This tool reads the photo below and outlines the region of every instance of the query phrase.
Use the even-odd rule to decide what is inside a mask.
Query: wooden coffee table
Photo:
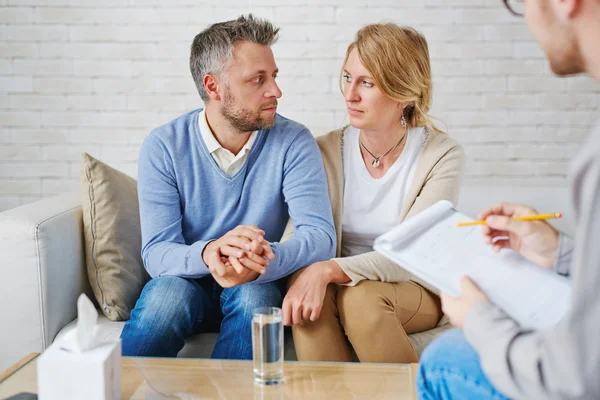
[[[323,398],[328,400],[353,398],[358,399],[416,399],[414,388],[414,380],[417,364],[332,363],[310,362],[285,362],[284,384],[276,386],[262,386],[253,383],[252,363],[247,361],[192,359],[140,358],[122,357],[122,399],[314,399]],[[0,400],[20,392],[37,393],[36,354],[31,354],[0,375]]]

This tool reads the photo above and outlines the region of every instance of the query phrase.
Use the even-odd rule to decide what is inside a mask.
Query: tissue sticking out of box
[[[60,349],[77,353],[82,353],[92,349],[102,344],[98,332],[99,331],[97,323],[98,317],[98,313],[93,304],[87,296],[82,293],[79,297],[77,303],[77,315],[78,317],[75,330],[68,331],[60,342]]]

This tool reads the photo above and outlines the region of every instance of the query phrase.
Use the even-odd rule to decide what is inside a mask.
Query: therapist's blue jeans
[[[196,333],[221,331],[211,358],[230,359],[252,359],[252,345],[251,336],[252,312],[255,308],[264,306],[281,307],[284,293],[284,282],[280,281],[265,283],[247,283],[231,288],[222,289],[211,276],[198,279],[188,279],[171,276],[165,276],[151,279],[145,286],[121,334],[123,356],[142,356],[175,357],[184,346],[186,338]]]
[[[420,359],[420,363],[416,381],[418,398],[423,400],[440,399],[446,400],[471,399],[485,399],[504,400],[508,398],[494,388],[481,369],[479,357],[475,351],[467,341],[462,331],[455,329],[444,334],[430,344],[425,350]]]

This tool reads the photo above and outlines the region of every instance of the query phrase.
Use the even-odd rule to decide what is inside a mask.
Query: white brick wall
[[[600,86],[586,76],[559,80],[551,76],[545,60],[522,20],[511,17],[499,0],[219,0],[0,0],[0,211],[64,191],[77,189],[80,153],[85,151],[134,176],[139,146],[151,129],[201,104],[188,70],[188,50],[194,35],[209,24],[250,12],[272,20],[282,28],[280,41],[275,47],[283,93],[280,112],[309,126],[316,136],[347,123],[337,77],[347,45],[361,25],[386,19],[422,30],[429,40],[434,76],[434,103],[432,114],[447,123],[449,133],[463,144],[468,154],[467,182],[507,185],[564,185],[568,161],[586,135],[600,108]]]

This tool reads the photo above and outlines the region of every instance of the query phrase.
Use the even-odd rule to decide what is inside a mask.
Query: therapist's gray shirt
[[[572,285],[571,310],[558,327],[547,332],[525,330],[492,303],[484,302],[477,305],[467,316],[464,329],[466,337],[479,354],[483,370],[496,388],[510,397],[528,399],[600,399],[600,124],[586,141],[571,163],[569,173],[569,183],[575,226],[575,241],[561,234],[559,241],[559,254],[556,272],[570,277]]]

